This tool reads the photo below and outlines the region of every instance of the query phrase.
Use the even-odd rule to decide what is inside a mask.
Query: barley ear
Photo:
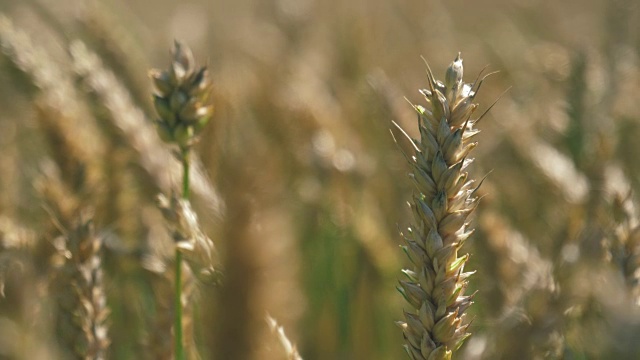
[[[414,267],[403,271],[408,278],[399,282],[398,290],[410,305],[410,310],[405,312],[405,320],[398,323],[404,334],[406,351],[413,360],[451,359],[453,354],[470,334],[467,330],[469,326],[465,321],[465,311],[472,303],[472,296],[464,296],[471,272],[464,272],[464,266],[469,256],[458,253],[464,242],[472,232],[468,227],[467,218],[477,206],[478,198],[475,193],[479,185],[468,179],[466,168],[471,161],[469,154],[477,144],[470,139],[478,132],[473,126],[482,117],[472,118],[477,105],[473,101],[476,95],[475,84],[464,84],[463,79],[463,64],[459,54],[447,70],[444,83],[435,79],[430,69],[428,69],[428,88],[421,91],[428,106],[413,106],[417,110],[420,139],[413,140],[403,131],[404,136],[411,142],[415,152],[414,157],[406,156],[411,168],[410,176],[415,184],[416,192],[410,205],[413,213],[414,224],[403,235],[407,246],[403,247]]]

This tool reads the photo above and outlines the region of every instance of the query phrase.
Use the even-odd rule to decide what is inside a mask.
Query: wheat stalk
[[[418,114],[420,140],[414,140],[398,127],[411,143],[415,151],[414,157],[405,156],[411,166],[410,178],[414,181],[417,192],[410,206],[413,211],[415,225],[408,228],[406,234],[402,234],[406,242],[404,249],[413,265],[411,269],[402,270],[408,279],[400,281],[398,290],[411,306],[411,311],[405,311],[405,320],[397,323],[402,329],[406,342],[404,347],[410,358],[417,360],[451,359],[452,355],[471,334],[467,332],[469,325],[465,320],[465,310],[471,305],[473,296],[464,296],[468,283],[467,278],[473,273],[462,271],[469,255],[458,256],[458,251],[473,231],[468,229],[467,218],[477,206],[478,198],[475,194],[478,187],[465,171],[471,160],[468,156],[477,143],[470,140],[478,131],[473,127],[485,114],[474,120],[470,118],[478,106],[473,102],[484,79],[467,85],[462,81],[464,67],[459,54],[447,70],[444,83],[436,80],[427,64],[428,88],[421,91],[428,106],[413,105]]]
[[[211,103],[212,82],[206,67],[196,67],[192,52],[188,47],[176,41],[172,52],[173,60],[167,71],[152,70],[150,75],[155,84],[154,105],[159,117],[156,124],[160,138],[166,142],[177,145],[179,149],[179,157],[183,167],[182,196],[183,201],[164,201],[165,217],[173,220],[176,238],[175,265],[174,335],[176,359],[181,360],[185,358],[183,339],[182,261],[184,253],[193,254],[196,249],[202,251],[206,262],[211,263],[213,247],[211,241],[198,231],[197,220],[188,203],[190,195],[190,178],[191,150],[204,126],[208,123],[213,113],[213,107]],[[191,256],[192,261],[197,256]]]

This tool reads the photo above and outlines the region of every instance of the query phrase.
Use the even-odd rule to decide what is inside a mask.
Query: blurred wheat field
[[[467,83],[486,66],[497,73],[483,81],[479,114],[508,89],[480,124],[470,174],[482,182],[479,206],[470,220],[476,230],[461,251],[471,254],[466,270],[476,271],[466,293],[477,292],[468,311],[471,335],[454,359],[640,359],[640,217],[637,208],[640,185],[640,104],[640,3],[634,0],[553,2],[537,0],[470,2],[457,1],[307,0],[244,1],[0,0],[0,359],[173,359],[173,242],[156,196],[181,189],[181,168],[174,149],[162,142],[156,133],[150,68],[167,68],[174,38],[190,45],[199,64],[206,64],[213,80],[214,114],[194,148],[190,199],[203,233],[214,242],[223,279],[215,285],[188,271],[184,278],[184,335],[188,359],[294,359],[293,346],[303,359],[405,359],[403,333],[395,324],[407,306],[396,288],[407,263],[399,230],[409,226],[412,210],[406,205],[415,192],[405,160],[389,133],[393,119],[414,138],[420,136],[413,104],[425,102],[418,90],[428,87],[423,55],[439,80],[458,52],[462,52]]]

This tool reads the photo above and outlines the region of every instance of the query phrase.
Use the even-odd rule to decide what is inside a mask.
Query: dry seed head
[[[469,335],[464,319],[464,312],[471,305],[473,296],[464,296],[468,284],[467,279],[472,273],[463,271],[469,255],[459,255],[458,251],[472,232],[468,228],[467,219],[478,203],[473,180],[469,180],[465,169],[472,160],[467,157],[476,145],[469,139],[478,132],[473,126],[479,119],[471,119],[477,106],[473,101],[476,94],[475,84],[465,84],[462,79],[463,75],[462,60],[459,53],[447,70],[444,83],[436,80],[428,67],[428,88],[421,91],[427,103],[426,107],[416,106],[421,139],[412,139],[403,131],[417,153],[413,156],[404,155],[411,165],[410,177],[416,186],[417,193],[410,204],[414,214],[414,223],[403,236],[407,245],[403,248],[413,263],[413,268],[404,270],[408,280],[400,281],[398,290],[411,306],[412,310],[405,312],[405,321],[400,323],[406,341],[405,349],[410,358],[417,360],[430,360],[451,359],[452,355]]]
[[[168,70],[151,70],[150,75],[157,89],[153,99],[159,118],[156,122],[158,132],[163,141],[176,144],[183,148],[190,147],[196,140],[197,136],[213,114],[213,107],[210,102],[212,83],[207,67],[197,68],[191,50],[185,45],[176,40],[172,53],[173,60]]]
[[[195,275],[201,280],[207,283],[219,285],[222,275],[216,262],[217,254],[213,241],[200,229],[196,213],[192,209],[189,201],[181,198],[174,192],[171,198],[161,195],[158,196],[157,203],[164,217],[170,232],[176,244],[176,247],[182,252]]]
[[[57,335],[71,358],[78,359],[106,359],[108,347],[110,343],[107,324],[109,310],[106,305],[106,297],[103,285],[103,279],[100,253],[102,244],[102,240],[95,232],[91,217],[81,216],[72,230],[66,236],[66,249],[65,254],[67,261],[60,267],[51,288],[55,291],[59,312],[57,322]]]

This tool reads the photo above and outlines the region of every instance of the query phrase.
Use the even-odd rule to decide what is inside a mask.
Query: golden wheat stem
[[[155,108],[160,118],[156,122],[158,133],[163,141],[177,145],[180,151],[180,159],[182,166],[183,188],[182,201],[187,202],[189,198],[191,149],[197,140],[197,136],[212,116],[213,110],[210,97],[212,88],[212,84],[207,67],[196,68],[192,52],[188,47],[176,41],[172,52],[173,60],[169,69],[165,71],[153,70],[150,75],[154,82],[156,90],[153,96]],[[183,305],[182,301],[183,293],[182,270],[183,255],[181,249],[181,244],[177,243],[175,251],[175,265],[174,326],[175,356],[177,360],[185,360],[185,353],[183,339]]]

